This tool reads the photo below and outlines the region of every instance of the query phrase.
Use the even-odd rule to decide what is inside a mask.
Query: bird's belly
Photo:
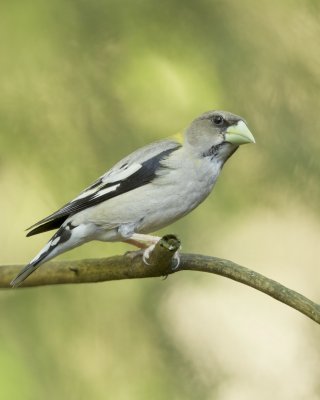
[[[108,230],[126,226],[133,227],[134,231],[138,233],[150,233],[166,226],[172,223],[190,212],[206,198],[212,189],[219,173],[212,173],[212,165],[211,170],[207,170],[200,173],[194,168],[190,173],[189,179],[183,179],[173,171],[169,180],[165,175],[158,178],[152,183],[147,184],[123,194],[119,198],[115,197],[91,209],[86,216],[87,220],[100,226],[101,229]]]
[[[156,191],[151,192],[149,197],[146,192],[146,203],[143,212],[144,217],[139,222],[136,227],[136,232],[149,233],[162,228],[181,218],[190,212],[200,204],[208,195],[211,192],[214,182],[205,184],[201,181],[194,182],[187,182],[182,185],[172,185],[171,187],[167,187],[165,191],[160,187],[159,187],[157,196],[154,195]]]

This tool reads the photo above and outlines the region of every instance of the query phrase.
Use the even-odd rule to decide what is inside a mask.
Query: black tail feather
[[[10,283],[11,286],[13,287],[17,287],[31,274],[37,269],[40,263],[40,261],[36,261],[38,262],[28,264],[28,265],[23,268],[19,273]]]
[[[45,260],[49,255],[52,250],[52,246],[47,247],[49,248],[44,248],[40,254],[32,261],[22,269],[19,273],[10,283],[11,286],[14,287],[20,286],[21,283],[40,266]],[[49,245],[52,241],[52,238],[49,242]]]

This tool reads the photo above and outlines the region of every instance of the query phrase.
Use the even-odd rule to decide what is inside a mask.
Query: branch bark
[[[210,273],[223,276],[256,289],[293,308],[320,324],[320,305],[291,289],[254,271],[228,260],[194,254],[181,254],[181,261],[178,269],[173,269],[174,262],[173,257],[175,253],[180,247],[180,241],[173,235],[166,235],[159,241],[150,255],[149,266],[143,262],[142,251],[130,252],[125,255],[99,259],[89,259],[74,261],[55,261],[45,264],[22,284],[20,288],[27,287],[60,284],[102,282],[115,280],[145,278],[166,276],[181,271],[197,271]],[[21,265],[0,266],[0,288],[10,288],[10,282],[21,269]]]

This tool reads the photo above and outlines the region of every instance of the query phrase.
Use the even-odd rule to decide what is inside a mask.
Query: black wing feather
[[[55,220],[50,220],[36,227],[29,232],[28,232],[26,236],[28,237],[34,235],[48,231],[55,230],[53,229],[58,229],[68,217],[69,216],[62,216],[62,217],[54,219]],[[33,227],[29,228],[30,229]]]
[[[102,202],[130,191],[140,187],[149,183],[156,177],[156,173],[160,166],[161,161],[171,153],[181,147],[178,144],[177,147],[168,149],[149,159],[141,163],[141,168],[127,178],[126,179],[113,182],[100,186],[98,191],[85,197],[68,203],[56,212],[50,215],[29,228],[29,229],[33,229],[26,235],[29,236],[59,228],[66,219],[70,216],[85,209],[96,205]],[[116,185],[119,185],[117,189],[97,197],[96,194],[103,190]],[[92,189],[102,183],[102,178],[90,186],[87,190]]]

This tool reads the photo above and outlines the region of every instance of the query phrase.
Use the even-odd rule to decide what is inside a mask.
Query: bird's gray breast
[[[196,159],[192,158],[188,160],[170,160],[169,165],[159,172],[158,176],[150,186],[146,187],[145,198],[147,202],[145,207],[144,216],[137,225],[136,230],[143,233],[147,233],[164,227],[177,220],[187,214],[200,204],[210,193],[221,170],[221,165],[208,158]]]

